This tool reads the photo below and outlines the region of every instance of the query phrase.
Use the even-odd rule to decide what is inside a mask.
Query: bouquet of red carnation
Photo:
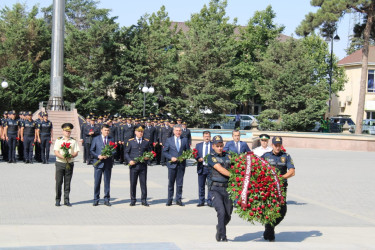
[[[135,158],[134,161],[137,162],[143,163],[144,162],[148,160],[150,160],[154,159],[155,156],[156,158],[156,153],[153,151],[149,152],[144,152],[142,156],[138,157]],[[147,157],[147,160],[146,159]]]
[[[114,142],[110,141],[109,144],[105,145],[106,146],[102,149],[101,154],[103,156],[112,157],[114,152],[116,151],[117,146]],[[101,162],[100,158],[98,161],[93,164],[95,166],[96,166]]]
[[[177,157],[177,162],[183,162],[185,160],[194,158],[193,151],[191,150],[186,150],[182,152],[181,156]],[[174,162],[170,161],[168,161],[172,163]]]
[[[153,144],[153,147],[155,147],[157,143],[155,141]]]
[[[285,154],[286,150],[282,145],[281,148],[281,152],[282,150]]]
[[[93,132],[93,129],[90,129],[89,132]]]
[[[16,140],[19,141],[21,139],[18,137],[16,137]]]
[[[69,150],[71,147],[71,143],[68,143],[64,142],[61,146],[60,148],[63,152],[63,156],[66,162],[66,169],[69,170],[70,170],[70,165],[68,161],[68,159],[72,157],[72,156],[69,151]]]
[[[194,158],[197,158],[198,156],[198,151],[195,147],[192,152]]]

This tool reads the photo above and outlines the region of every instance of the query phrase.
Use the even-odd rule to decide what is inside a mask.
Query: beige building
[[[332,96],[332,116],[350,116],[355,123],[356,120],[359,97],[359,89],[361,77],[362,57],[362,50],[359,50],[342,59],[338,63],[339,67],[344,67],[346,75],[348,80],[344,87],[343,91],[338,92],[338,96]],[[375,84],[374,80],[375,70],[375,46],[370,46],[368,61],[368,77],[366,81],[366,87],[365,110],[364,119],[375,119]]]

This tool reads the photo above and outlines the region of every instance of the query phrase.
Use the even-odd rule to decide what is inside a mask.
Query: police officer
[[[24,146],[20,139],[21,136],[18,136],[18,139],[16,143],[17,147],[18,155],[18,160],[21,161],[25,162],[24,153]],[[18,123],[19,121],[19,128],[21,128],[23,124],[26,119],[26,111],[20,111],[19,114]],[[18,130],[21,131],[21,129]]]
[[[7,141],[8,147],[8,163],[16,163],[15,152],[16,145],[17,139],[20,135],[19,125],[19,121],[15,119],[16,113],[13,109],[12,111],[9,111],[8,116],[9,114],[9,119],[7,119],[5,123],[4,130],[5,140]]]
[[[136,202],[136,191],[137,181],[139,177],[141,189],[141,201],[143,206],[150,206],[147,202],[147,167],[148,159],[143,163],[135,161],[135,158],[142,156],[144,152],[149,152],[151,146],[149,140],[143,137],[144,133],[144,127],[141,125],[137,125],[135,128],[135,137],[128,140],[125,150],[125,159],[129,162],[130,174],[130,193],[131,201],[130,206],[135,206]]]
[[[290,155],[286,153],[281,150],[282,146],[282,138],[278,136],[272,138],[272,151],[264,154],[261,158],[262,158],[269,162],[269,163],[280,171],[280,173],[285,180],[284,181],[285,192],[286,192],[288,183],[287,179],[295,175],[295,167],[292,159]],[[275,239],[275,234],[274,229],[283,219],[287,211],[287,207],[286,203],[283,205],[281,205],[280,214],[282,216],[276,219],[275,225],[267,224],[265,226],[265,230],[263,236],[265,240],[274,241]]]
[[[86,159],[87,165],[93,164],[92,163],[92,158],[90,153],[90,149],[93,138],[99,135],[100,134],[100,130],[98,126],[98,125],[95,124],[95,117],[91,116],[90,121],[90,123],[85,125],[84,128],[84,150],[86,151],[85,153],[87,158]]]
[[[50,145],[53,139],[53,127],[52,122],[48,120],[48,114],[49,113],[45,112],[41,115],[43,115],[43,121],[38,124],[38,141],[41,145],[41,156],[43,164],[48,164],[50,149]]]
[[[21,141],[23,142],[24,148],[24,153],[25,163],[33,163],[32,161],[34,144],[37,140],[38,137],[37,124],[36,122],[32,120],[32,112],[27,110],[26,115],[26,120],[22,123],[21,132]]]
[[[80,150],[77,142],[74,138],[70,137],[73,126],[70,122],[62,124],[63,136],[56,139],[54,147],[54,152],[56,156],[56,164],[55,162],[56,170],[55,176],[56,184],[56,193],[55,202],[56,200],[55,206],[60,206],[61,197],[62,193],[62,185],[64,181],[64,205],[71,207],[69,196],[70,192],[70,185],[73,173],[74,163],[73,161],[75,157],[77,157]],[[64,152],[61,147],[63,143],[70,143],[70,147],[69,152],[72,158],[64,159]]]
[[[1,153],[4,161],[8,161],[8,144],[5,139],[5,125],[8,118],[8,111],[4,111],[3,116],[3,118],[1,120],[1,135],[0,133],[1,141]]]
[[[121,131],[121,141],[125,146],[128,141],[128,140],[134,137],[134,125],[132,123],[132,119],[129,115],[127,118],[127,122]],[[127,165],[128,163],[128,162],[125,157],[124,162],[124,164]]]
[[[159,165],[161,164],[161,159],[162,147],[160,143],[160,136],[162,128],[163,127],[162,124],[164,122],[163,119],[157,118],[157,124],[155,125],[156,131],[156,136],[157,140],[155,146],[155,151],[157,155],[155,161],[156,159],[156,164]]]
[[[80,132],[80,142],[81,142],[83,147],[85,147],[85,142],[84,127],[88,124],[90,123],[90,118],[91,118],[89,114],[88,116],[87,114],[86,119],[81,125]],[[87,154],[86,150],[84,150],[83,155],[83,163],[86,163],[86,158],[87,160],[86,152]]]
[[[36,140],[35,145],[35,160],[38,162],[42,162],[41,151],[41,143],[38,142],[38,140]],[[37,127],[39,123],[40,124],[43,120],[43,112],[39,112],[38,115],[38,117],[35,121]]]
[[[217,230],[216,235],[216,240],[227,242],[226,230],[226,226],[231,219],[231,215],[233,210],[233,202],[230,200],[228,192],[226,190],[228,186],[228,182],[230,174],[228,170],[230,167],[230,160],[229,155],[225,152],[223,152],[224,143],[222,137],[218,135],[215,135],[212,141],[212,146],[214,151],[207,158],[207,164],[211,171],[209,177],[209,189],[211,192],[212,205],[214,206],[217,213],[218,223],[216,227]]]
[[[169,121],[170,120],[166,119],[164,121],[164,126],[162,126],[159,136],[159,142],[162,147],[164,147],[164,145],[167,139],[172,136],[173,132],[173,130],[170,126]],[[163,166],[167,165],[166,164],[166,159],[164,155],[163,150],[161,153],[161,157],[160,164]]]
[[[182,122],[182,135],[180,136],[187,138],[189,145],[193,144],[192,143],[191,131],[187,128],[187,124],[184,120],[184,122]]]

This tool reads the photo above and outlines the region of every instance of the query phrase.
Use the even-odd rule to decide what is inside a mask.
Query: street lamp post
[[[0,76],[0,78],[2,78],[3,79],[1,83],[1,87],[5,89],[5,87],[6,89],[9,85],[5,78]]]
[[[140,88],[144,94],[143,116],[145,116],[145,107],[146,97],[146,93],[148,93],[153,94],[155,90],[153,86],[150,83],[150,87],[148,87],[148,84],[146,79],[144,83],[143,82],[143,87],[141,88],[141,84],[139,88]]]
[[[330,65],[329,82],[329,108],[328,112],[330,116],[331,108],[331,103],[332,85],[333,66],[333,41],[337,42],[341,39],[340,38],[337,34],[333,37],[333,34],[335,33],[332,32],[330,37],[327,38],[327,41],[331,41],[331,46],[330,61]]]

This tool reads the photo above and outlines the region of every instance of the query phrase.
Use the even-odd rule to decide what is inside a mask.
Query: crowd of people
[[[130,176],[130,206],[136,206],[136,188],[139,179],[141,190],[141,204],[146,207],[150,205],[147,200],[147,167],[152,164],[166,165],[168,170],[168,195],[166,206],[171,206],[174,199],[177,206],[185,206],[182,201],[183,183],[187,160],[179,158],[183,153],[191,149],[192,143],[191,133],[183,119],[165,119],[151,114],[149,118],[117,117],[88,115],[81,126],[81,134],[79,140],[72,138],[71,133],[74,128],[72,123],[64,123],[61,128],[64,135],[56,139],[53,149],[56,157],[56,189],[55,206],[61,206],[62,186],[64,186],[64,205],[71,206],[69,197],[74,166],[74,162],[79,153],[79,142],[84,146],[83,162],[94,167],[94,193],[93,206],[98,206],[100,201],[100,190],[101,182],[104,175],[104,205],[111,206],[110,199],[110,184],[113,165],[117,162],[129,166]],[[198,180],[198,207],[202,207],[206,204],[216,210],[218,219],[216,241],[227,241],[226,226],[231,219],[233,204],[229,197],[227,190],[230,173],[230,153],[242,154],[251,151],[247,143],[240,140],[241,132],[235,129],[232,133],[232,140],[225,143],[220,135],[211,136],[211,132],[207,130],[203,132],[202,142],[195,144]],[[53,140],[53,127],[52,122],[48,120],[48,112],[40,113],[38,120],[32,121],[32,112],[20,112],[20,117],[16,120],[16,111],[4,112],[4,116],[1,122],[1,147],[3,159],[9,163],[16,162],[15,148],[18,144],[18,160],[27,163],[33,163],[34,159],[45,164],[49,164],[49,148]],[[254,154],[266,160],[273,166],[278,169],[285,179],[285,186],[287,186],[287,179],[295,175],[295,169],[291,156],[282,150],[282,138],[277,136],[272,139],[272,148],[268,144],[270,137],[266,133],[259,136],[261,144],[258,148],[253,149]],[[285,217],[287,204],[281,206],[281,216],[274,225],[267,224],[263,235],[265,240],[274,241],[275,237],[274,227]],[[155,152],[155,157],[143,157],[146,152]],[[35,145],[35,157],[33,160],[33,149]],[[206,186],[209,188],[206,194]]]

